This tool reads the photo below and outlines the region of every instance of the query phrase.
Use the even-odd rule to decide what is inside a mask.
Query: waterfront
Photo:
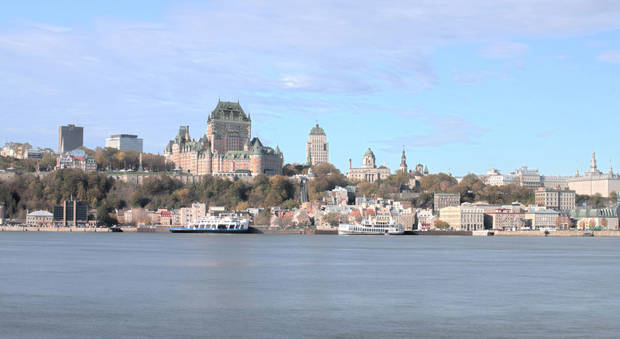
[[[616,337],[620,327],[616,319],[620,309],[620,264],[620,240],[613,238],[443,237],[357,237],[274,235],[177,235],[150,233],[53,233],[5,232],[0,234],[0,326],[3,338],[126,337],[182,338],[189,337],[337,337],[342,338],[393,337]]]

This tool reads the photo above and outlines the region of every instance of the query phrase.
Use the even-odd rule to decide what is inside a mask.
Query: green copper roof
[[[374,159],[375,157],[375,156],[371,149],[369,147],[368,150],[365,152],[364,157],[369,156],[373,157]]]
[[[219,120],[238,121],[250,121],[249,115],[246,115],[241,106],[238,102],[234,102],[218,101],[217,105],[210,115],[209,120],[215,119]]]
[[[310,135],[326,135],[323,129],[317,124],[311,130]]]

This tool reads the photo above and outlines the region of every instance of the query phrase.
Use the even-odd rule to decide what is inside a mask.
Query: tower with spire
[[[407,173],[408,171],[408,167],[406,161],[406,157],[405,148],[403,147],[401,158],[401,160],[400,169],[401,173]]]
[[[597,164],[595,152],[592,152],[592,156],[591,161],[590,168],[585,174],[589,176],[598,175],[603,174],[598,170],[597,165]]]

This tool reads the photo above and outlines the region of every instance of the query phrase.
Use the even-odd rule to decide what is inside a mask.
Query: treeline
[[[17,172],[33,172],[37,170],[37,167],[41,171],[48,171],[53,170],[56,165],[56,157],[55,153],[49,152],[44,152],[42,159],[16,159],[18,158],[0,156],[0,169],[5,170],[12,169]]]
[[[129,170],[138,171],[140,164],[140,153],[135,151],[123,151],[113,148],[104,148],[98,147],[95,149],[82,148],[90,157],[94,158],[95,161],[99,170]],[[155,172],[169,171],[175,168],[173,163],[166,163],[164,156],[150,153],[142,153],[142,165],[144,170]]]
[[[96,208],[103,204],[114,184],[113,180],[109,179],[104,175],[96,172],[86,172],[76,169],[65,169],[42,176],[37,176],[33,174],[27,174],[17,175],[10,180],[0,182],[0,203],[4,203],[7,208],[7,216],[14,218],[25,218],[26,211],[43,210],[52,211],[54,206],[61,204],[65,200],[72,198],[88,202],[89,206]]]
[[[189,206],[194,202],[205,202],[211,205],[225,206],[231,209],[244,209],[251,207],[269,208],[275,206],[282,206],[286,208],[293,208],[299,205],[299,183],[283,176],[277,176],[269,177],[265,175],[259,175],[250,182],[238,181],[232,181],[218,177],[204,176],[202,183],[185,185],[179,181],[166,176],[152,177],[146,178],[129,197],[129,205],[148,209],[167,208],[176,208]]]
[[[477,175],[471,174],[464,177],[459,183],[457,179],[448,174],[443,173],[427,175],[421,178],[418,185],[412,188],[412,192],[419,193],[418,197],[411,200],[415,207],[422,208],[431,208],[433,203],[434,192],[459,193],[461,197],[461,202],[468,202],[485,201],[491,204],[509,204],[516,201],[526,204],[533,204],[535,197],[533,189],[522,187],[516,185],[496,186],[486,185]],[[357,195],[384,197],[407,190],[410,182],[413,179],[410,174],[398,173],[372,183],[363,182],[357,184]]]
[[[0,202],[6,205],[8,218],[25,218],[26,212],[42,209],[52,211],[53,207],[72,197],[87,202],[91,208],[96,208],[100,223],[115,224],[113,217],[116,210],[131,207],[139,207],[154,210],[161,208],[171,209],[189,206],[194,202],[203,202],[232,209],[244,209],[251,207],[269,208],[275,206],[291,209],[298,206],[301,195],[299,182],[291,177],[259,175],[250,181],[233,181],[218,177],[206,176],[200,184],[186,184],[165,175],[147,177],[140,185],[116,181],[99,172],[85,172],[75,169],[64,169],[40,176],[32,174],[19,174],[10,179],[0,181]],[[432,208],[433,192],[452,192],[461,194],[461,202],[485,201],[492,204],[508,204],[517,201],[527,205],[534,203],[534,190],[514,185],[496,186],[485,185],[476,175],[467,175],[459,182],[452,176],[441,173],[423,177],[414,191],[418,193],[416,198],[411,200],[417,208]],[[357,194],[371,197],[386,197],[405,190],[412,178],[409,174],[399,173],[373,183],[361,182],[351,183],[340,171],[330,164],[321,164],[312,168],[316,178],[307,183],[307,187],[310,200],[320,200],[326,191],[339,186],[356,184]],[[615,193],[609,199],[598,196],[577,196],[577,204],[600,208],[615,203],[617,197]],[[300,170],[307,172],[307,167]]]
[[[135,151],[120,151],[114,148],[101,148],[91,149],[80,147],[84,152],[95,160],[98,170],[102,171],[109,170],[129,170],[138,171],[140,164],[140,153]],[[57,162],[55,153],[51,152],[45,152],[42,159],[20,159],[0,156],[0,169],[6,170],[11,169],[19,173],[40,171],[53,171]],[[162,172],[174,170],[174,164],[170,163],[166,163],[164,156],[150,153],[142,153],[142,165],[144,170],[154,172]]]
[[[211,205],[225,206],[232,209],[244,209],[251,207],[269,208],[273,206],[281,206],[285,208],[293,208],[299,205],[299,185],[295,180],[282,176],[269,177],[264,175],[257,176],[251,182],[233,181],[217,177],[206,176],[201,183],[185,185],[180,181],[165,175],[146,177],[141,185],[132,184],[114,180],[99,172],[86,172],[76,169],[62,169],[40,177],[30,174],[17,175],[6,181],[0,181],[0,202],[6,205],[8,218],[25,218],[27,211],[42,210],[52,211],[54,206],[72,198],[88,202],[90,208],[96,208],[99,221],[104,224],[114,224],[113,216],[116,210],[128,207],[139,207],[155,210],[159,208],[171,209],[189,206],[194,202],[205,202]]]

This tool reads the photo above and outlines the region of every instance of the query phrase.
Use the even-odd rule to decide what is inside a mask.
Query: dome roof
[[[311,129],[310,134],[313,135],[326,135],[323,129],[317,124]]]
[[[371,149],[369,147],[368,150],[365,152],[364,157],[371,156],[371,157],[375,158],[375,156]]]

